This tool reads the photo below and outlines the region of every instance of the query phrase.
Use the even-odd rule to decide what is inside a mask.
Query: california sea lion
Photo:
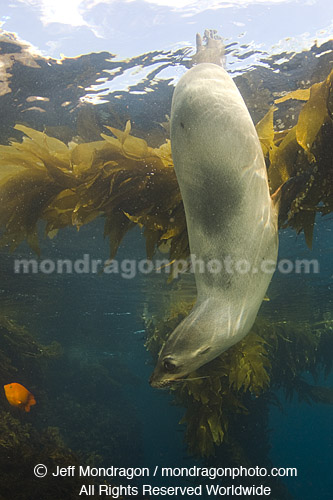
[[[270,197],[265,163],[257,133],[245,104],[234,82],[225,70],[216,64],[202,63],[188,71],[178,82],[174,93],[171,112],[171,142],[174,165],[184,204],[191,254],[205,263],[205,271],[195,270],[197,293],[196,304],[191,312],[172,333],[161,350],[157,364],[150,381],[152,386],[161,387],[177,379],[182,378],[219,355],[244,337],[252,326],[274,271],[277,257],[278,243],[277,211]],[[222,263],[221,272],[209,272],[218,269],[218,262]]]

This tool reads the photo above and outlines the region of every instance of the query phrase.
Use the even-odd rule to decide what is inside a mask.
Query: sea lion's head
[[[172,383],[188,378],[192,378],[191,374],[221,354],[244,337],[253,323],[257,309],[248,311],[243,306],[236,308],[233,313],[230,307],[221,308],[221,301],[217,298],[210,298],[203,301],[198,302],[187,317],[179,324],[171,334],[160,351],[158,360],[150,381],[151,386],[158,388],[166,387]],[[193,374],[196,379],[197,374]]]
[[[158,388],[163,388],[169,386],[171,383],[186,379],[188,375],[207,362],[203,355],[209,352],[212,348],[206,347],[201,349],[199,353],[194,354],[192,351],[175,353],[161,352],[157,363],[153,373],[150,378],[150,386]]]
[[[186,378],[190,374],[205,364],[213,359],[221,353],[221,343],[216,346],[214,339],[215,335],[212,327],[211,316],[208,312],[209,308],[206,303],[196,306],[192,311],[176,328],[172,333],[160,351],[158,360],[153,373],[150,379],[150,383],[153,387],[162,388],[178,380]]]

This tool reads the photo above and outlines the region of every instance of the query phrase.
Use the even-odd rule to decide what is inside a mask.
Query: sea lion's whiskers
[[[212,377],[208,375],[206,376],[197,377],[185,378],[180,379],[176,379],[172,382],[186,382],[196,380],[203,379],[207,379]]]

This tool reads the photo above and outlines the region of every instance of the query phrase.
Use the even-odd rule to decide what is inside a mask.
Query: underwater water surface
[[[194,276],[189,270],[172,281],[165,272],[148,272],[136,266],[154,252],[160,260],[169,256],[171,238],[179,237],[177,250],[186,248],[186,228],[172,225],[163,245],[156,235],[165,230],[159,208],[168,204],[178,187],[170,172],[169,120],[172,95],[177,81],[192,66],[196,32],[214,28],[224,39],[227,71],[233,76],[256,125],[289,92],[306,89],[327,79],[333,68],[333,32],[327,20],[332,9],[328,2],[271,2],[223,5],[219,2],[185,2],[179,8],[166,2],[77,2],[64,21],[56,9],[47,11],[47,2],[13,2],[3,14],[0,36],[0,111],[0,143],[8,148],[0,151],[0,223],[1,227],[0,296],[0,375],[2,384],[21,383],[34,394],[37,403],[29,413],[9,404],[3,393],[0,399],[0,499],[79,498],[78,493],[86,478],[34,478],[33,465],[44,462],[50,469],[80,464],[101,467],[184,467],[297,467],[297,477],[204,480],[198,477],[149,477],[152,486],[197,486],[201,484],[270,486],[272,499],[324,500],[332,498],[333,338],[332,295],[332,215],[329,211],[333,191],[314,208],[308,204],[305,211],[315,214],[313,221],[305,218],[280,229],[279,259],[317,261],[317,272],[275,272],[253,330],[253,371],[258,367],[257,385],[213,389],[201,381],[165,390],[153,389],[148,382],[164,339],[188,311],[195,298]],[[314,152],[328,144],[318,163],[320,182],[332,183],[332,81],[324,104],[328,108]],[[295,127],[306,97],[279,104],[274,116],[275,135]],[[134,155],[121,156],[119,144],[129,140],[127,135],[144,140],[167,169],[156,180],[146,168],[144,142],[132,142]],[[144,478],[128,479],[104,477],[91,479],[89,483],[138,486],[138,494],[123,493],[123,498],[154,498],[140,493]],[[77,264],[73,272],[57,272],[52,266],[61,259]],[[2,193],[8,179],[16,173],[23,176],[5,198]],[[15,262],[25,259],[35,262],[27,273],[15,271]],[[105,186],[113,167],[130,173],[129,180],[115,177]],[[204,366],[199,374],[226,380],[227,374],[216,376],[214,363],[206,374]],[[22,172],[30,171],[32,158],[36,169],[31,185]],[[71,180],[74,164],[83,180],[79,186]],[[105,135],[112,137],[113,156],[107,156]],[[104,272],[111,256],[122,267]],[[82,150],[64,167],[67,157],[79,144]],[[47,183],[39,177],[45,165],[49,166]],[[157,215],[152,224],[143,217]],[[145,175],[148,179],[143,190],[140,184]],[[44,133],[44,137],[31,135],[36,130]],[[218,406],[219,421],[212,420]],[[170,205],[177,215],[180,206]],[[94,270],[92,260],[101,262]],[[201,498],[213,497],[203,491]],[[249,356],[244,343],[244,357]]]

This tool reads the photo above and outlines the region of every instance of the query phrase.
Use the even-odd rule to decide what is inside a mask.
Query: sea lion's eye
[[[176,369],[176,365],[170,361],[169,360],[165,360],[163,364],[166,371],[171,372],[175,370]]]

